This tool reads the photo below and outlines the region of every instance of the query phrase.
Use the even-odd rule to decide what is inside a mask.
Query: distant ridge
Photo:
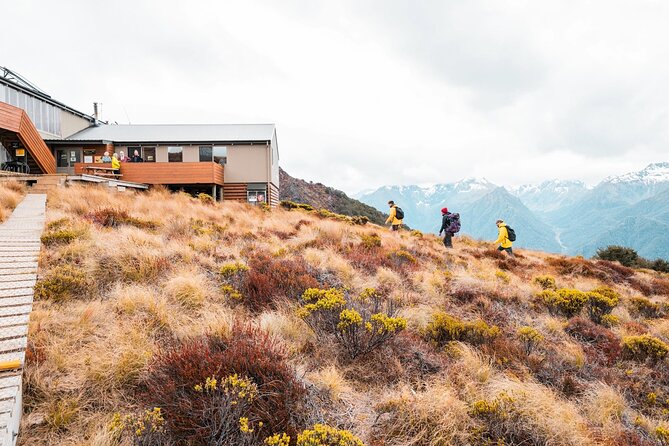
[[[381,225],[385,223],[386,215],[369,205],[365,204],[358,200],[348,197],[344,192],[324,185],[320,183],[314,183],[292,177],[282,169],[280,169],[280,199],[301,203],[309,204],[315,208],[323,208],[339,214],[354,216],[365,216],[372,222]]]

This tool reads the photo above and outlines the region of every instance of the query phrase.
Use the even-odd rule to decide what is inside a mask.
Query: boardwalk
[[[21,396],[22,387],[21,378],[26,346],[29,315],[32,308],[33,289],[36,279],[37,265],[40,246],[40,236],[44,227],[46,195],[40,194],[32,194],[25,197],[6,222],[0,225],[0,362],[6,369],[0,371],[0,446],[15,445],[22,407]]]

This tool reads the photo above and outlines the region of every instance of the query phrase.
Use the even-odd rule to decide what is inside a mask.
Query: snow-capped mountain
[[[406,215],[405,221],[409,226],[428,232],[437,232],[439,225],[440,208],[446,207],[463,215],[462,232],[476,237],[489,238],[494,236],[494,226],[490,229],[487,220],[495,218],[506,218],[512,226],[528,233],[520,246],[574,254],[593,255],[602,242],[611,243],[619,234],[621,244],[637,249],[642,256],[669,258],[669,244],[653,242],[665,239],[664,232],[669,225],[669,161],[649,165],[641,170],[607,178],[594,187],[589,187],[581,181],[549,180],[537,185],[526,185],[501,188],[485,179],[469,178],[457,182],[424,186],[387,186],[360,194],[360,200],[386,213],[388,208],[387,201],[392,199],[402,207]],[[626,226],[624,234],[619,232],[624,221]]]
[[[553,179],[537,185],[528,184],[509,188],[509,190],[512,194],[521,199],[526,206],[533,211],[540,212],[549,212],[574,203],[586,192],[590,189],[586,184],[580,181],[573,181]]]
[[[619,184],[624,183],[628,184],[633,183],[638,183],[646,185],[652,185],[662,183],[669,183],[669,162],[663,162],[659,163],[653,163],[649,165],[641,171],[627,173],[619,176],[614,176],[608,177],[601,182],[606,183]]]

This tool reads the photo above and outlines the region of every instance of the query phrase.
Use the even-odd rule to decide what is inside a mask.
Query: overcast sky
[[[325,183],[349,192],[391,184],[449,182],[475,175],[506,186],[553,178],[580,179],[593,184],[606,176],[643,168],[647,163],[669,159],[669,1],[620,0],[492,1],[479,0],[389,1],[340,0],[327,2],[314,0],[166,1],[20,0],[1,3],[0,64],[17,71],[59,100],[90,114],[94,100],[102,103],[102,119],[124,123],[277,123],[281,166],[294,176]]]

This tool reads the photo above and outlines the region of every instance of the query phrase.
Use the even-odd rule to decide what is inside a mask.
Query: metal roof
[[[275,124],[218,124],[204,125],[200,124],[186,125],[181,124],[175,125],[103,125],[89,127],[66,138],[65,141],[110,141],[116,143],[186,143],[209,142],[260,142],[270,141],[274,138]]]

